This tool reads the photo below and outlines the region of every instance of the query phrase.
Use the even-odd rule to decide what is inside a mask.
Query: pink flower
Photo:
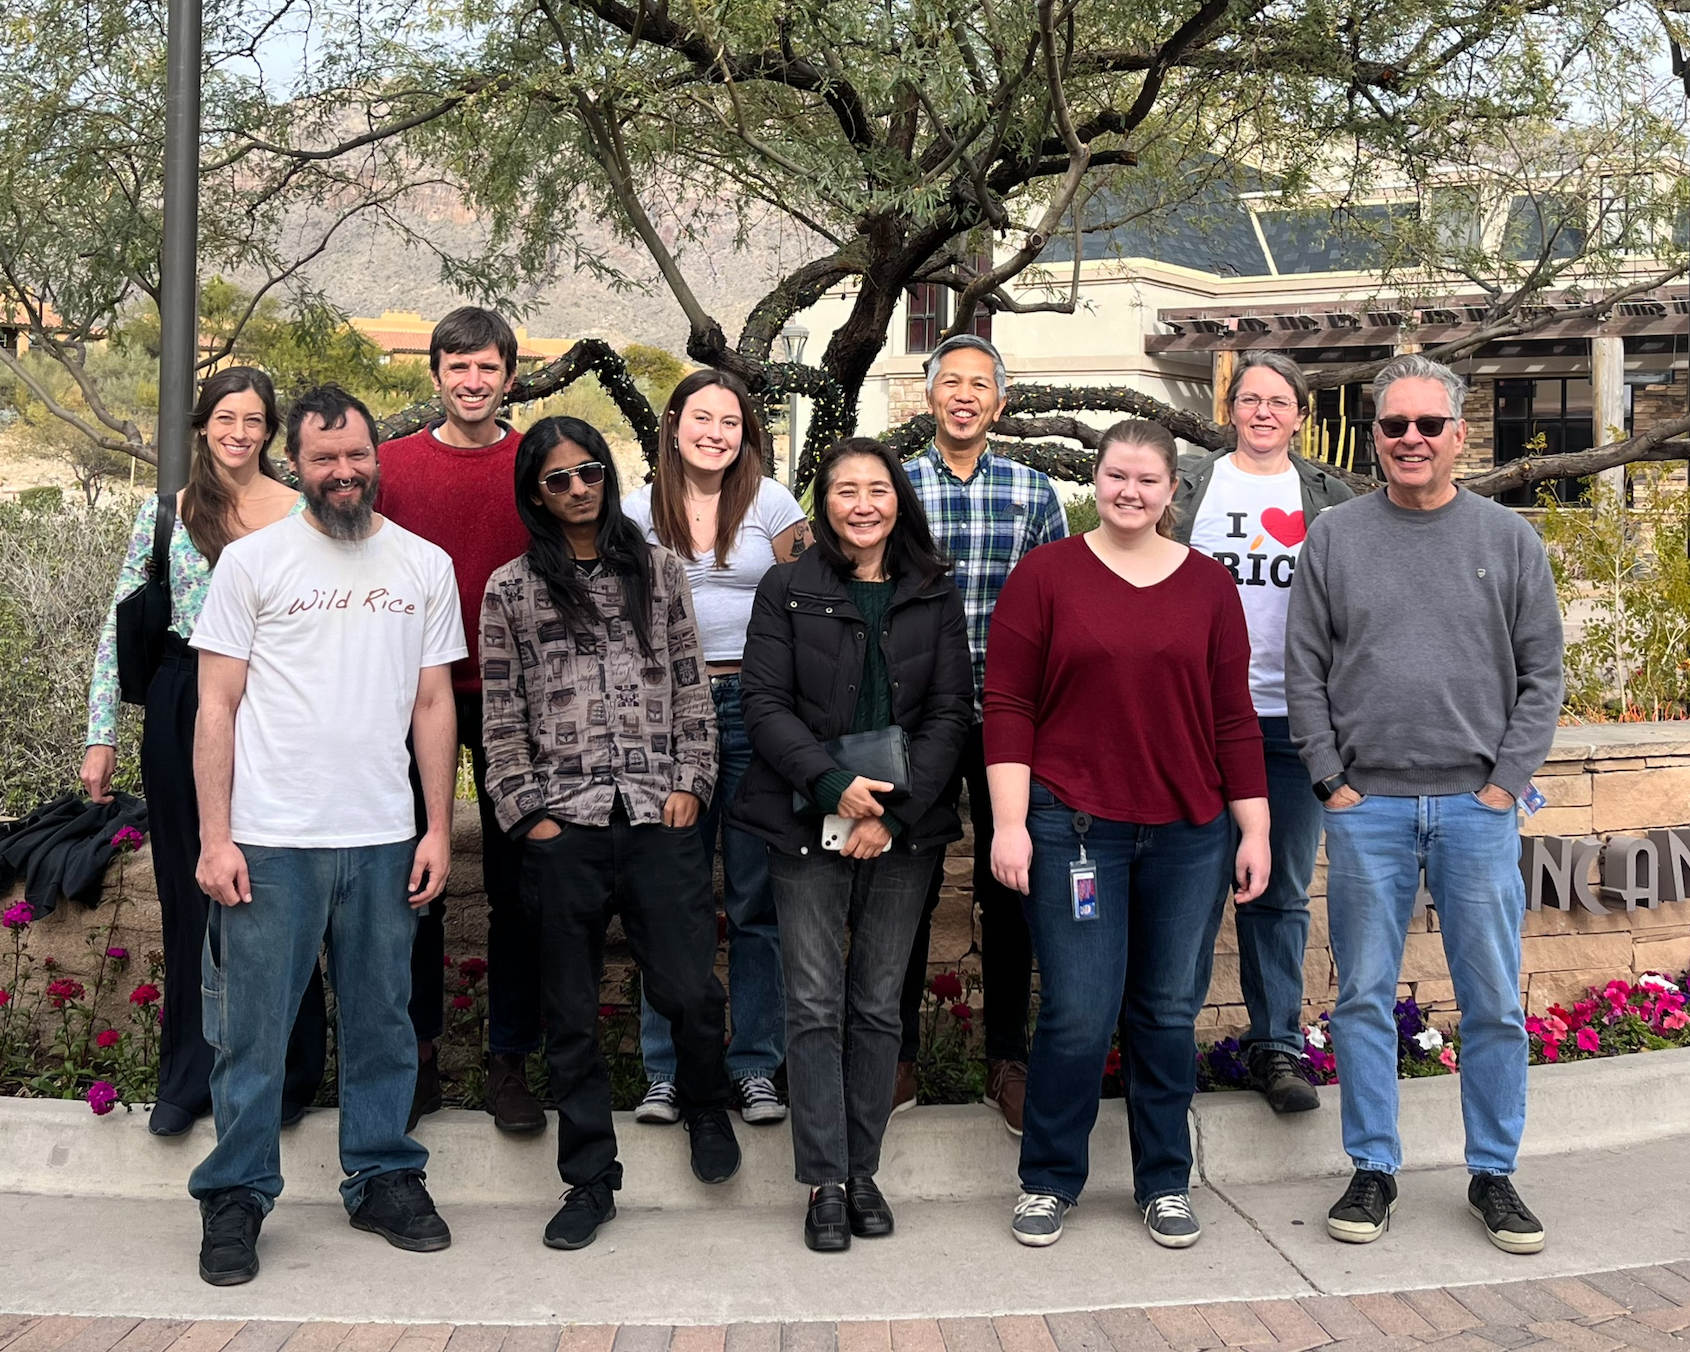
[[[87,1092],[87,1100],[94,1114],[103,1116],[111,1112],[118,1099],[118,1092],[112,1084],[106,1081],[101,1080],[93,1083]]]
[[[458,1010],[467,1010],[473,1007],[474,1002],[472,997],[466,994],[460,994],[453,997],[451,1004],[453,1009]]]
[[[145,840],[143,834],[132,826],[125,826],[116,833],[110,840],[111,847],[120,852],[132,852],[139,849]]]
[[[1594,1028],[1587,1027],[1579,1030],[1576,1036],[1576,1041],[1578,1049],[1583,1052],[1597,1052],[1600,1048],[1600,1036]]]
[[[1104,1073],[1105,1077],[1118,1076],[1121,1070],[1121,1054],[1119,1049],[1112,1047],[1107,1054],[1104,1067]]]
[[[955,972],[943,972],[936,975],[931,979],[929,988],[934,996],[941,1001],[959,1001],[963,995],[963,984],[959,975]]]
[[[118,946],[110,946],[106,951],[105,957],[121,962],[128,960],[130,955],[126,948]]]
[[[1456,1053],[1453,1047],[1445,1046],[1439,1056],[1439,1061],[1449,1070],[1454,1073],[1458,1070]]]
[[[0,918],[0,923],[4,928],[16,931],[26,928],[35,918],[33,909],[27,901],[21,901],[6,910]]]
[[[80,982],[69,978],[61,978],[49,984],[47,993],[54,1008],[62,1009],[67,1002],[81,999],[85,993],[85,988]]]
[[[12,997],[10,992],[0,988],[0,1009],[11,1003]]]
[[[1545,1041],[1542,1050],[1543,1059],[1547,1062],[1556,1062],[1559,1058],[1559,1047],[1558,1042]]]
[[[950,1006],[950,1015],[959,1022],[966,1024],[972,1020],[974,1012],[971,1006],[965,1002],[958,1001]]]
[[[1559,1042],[1569,1032],[1568,1025],[1559,1017],[1551,1013],[1543,1021],[1544,1030],[1543,1035],[1545,1041],[1552,1041]]]
[[[1680,1007],[1665,1015],[1662,1020],[1662,1027],[1667,1030],[1674,1031],[1680,1030],[1690,1025],[1690,1014]],[[0,991],[0,997],[4,997],[6,992]],[[4,1003],[4,999],[0,999],[0,1004]]]
[[[157,1002],[162,998],[158,987],[151,983],[142,983],[132,991],[129,1000],[133,1005],[146,1006]]]
[[[473,957],[462,959],[459,965],[458,971],[469,981],[477,980],[486,975],[488,968],[488,963],[484,959]]]
[[[101,1049],[109,1049],[117,1045],[121,1040],[121,1035],[118,1031],[108,1028],[100,1032],[95,1038],[96,1046]]]

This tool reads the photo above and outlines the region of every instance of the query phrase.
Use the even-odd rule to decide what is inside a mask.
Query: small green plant
[[[1065,506],[1069,534],[1072,536],[1081,534],[1097,527],[1099,523],[1099,517],[1095,495],[1088,494],[1069,501]]]
[[[62,488],[54,485],[40,485],[20,491],[17,498],[18,505],[25,511],[37,514],[50,514],[59,512],[64,504],[64,494]]]
[[[1635,721],[1690,717],[1690,557],[1686,557],[1689,502],[1683,483],[1670,481],[1671,469],[1659,466],[1633,469],[1630,505],[1616,488],[1597,480],[1579,504],[1562,504],[1543,494],[1544,536],[1570,638],[1566,651],[1566,709],[1580,719]]]
[[[976,972],[961,969],[933,975],[923,996],[920,1018],[920,1044],[916,1065],[919,1103],[956,1103],[977,1101],[984,1092],[985,1068],[978,1051],[976,1024],[981,981]]]

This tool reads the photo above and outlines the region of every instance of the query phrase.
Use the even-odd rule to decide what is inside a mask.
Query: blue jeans
[[[805,856],[769,850],[769,864],[780,912],[787,993],[788,1071],[796,1179],[812,1187],[877,1173],[883,1136],[891,1112],[902,1029],[898,999],[933,866],[933,858],[897,849],[871,860],[855,860],[814,847]]]
[[[1340,993],[1331,1025],[1340,1074],[1343,1142],[1355,1167],[1395,1173],[1403,1163],[1398,1132],[1398,1035],[1393,1014],[1404,946],[1422,868],[1433,899],[1461,1018],[1460,1083],[1468,1168],[1473,1172],[1512,1174],[1525,1119],[1528,1042],[1519,992],[1522,923],[1525,907],[1516,810],[1490,808],[1471,793],[1426,797],[1369,796],[1350,808],[1324,811],[1328,859],[1328,912]]]
[[[1291,740],[1287,717],[1259,718],[1267,769],[1270,822],[1271,872],[1264,894],[1234,911],[1240,959],[1240,985],[1251,1025],[1243,1043],[1246,1051],[1275,1049],[1300,1057],[1305,1047],[1301,1025],[1304,991],[1303,961],[1309,927],[1308,884],[1313,874],[1321,833],[1321,804],[1311,791],[1308,775]]]
[[[709,808],[699,822],[709,858],[720,830],[728,947],[730,1040],[725,1061],[730,1079],[773,1075],[785,1055],[784,996],[779,933],[765,843],[725,822],[724,813],[753,757],[741,714],[739,675],[712,676],[711,687],[718,723],[719,779]],[[678,1062],[668,1023],[650,1005],[641,992],[641,1050],[648,1079],[674,1081]]]
[[[1118,1013],[1123,1012],[1122,1070],[1126,1088],[1135,1200],[1141,1208],[1156,1197],[1188,1191],[1192,1159],[1187,1117],[1196,1081],[1195,1019],[1206,994],[1210,939],[1228,875],[1231,831],[1227,813],[1197,827],[1184,822],[1153,826],[1093,819],[1084,837],[1087,856],[1097,864],[1098,917],[1076,921],[1071,900],[1069,865],[1080,853],[1073,812],[1036,781],[1031,788],[1028,826],[1033,846],[1031,893],[1024,904],[1040,974],[1040,1000],[1030,1058],[1019,1175],[1023,1189],[1076,1202],[1089,1174],[1089,1138],[1097,1116],[1104,1065]]]
[[[210,1085],[218,1144],[190,1176],[189,1192],[199,1200],[236,1186],[255,1190],[269,1207],[282,1190],[279,1137],[286,1046],[295,1013],[327,932],[330,979],[338,1000],[339,1140],[343,1203],[353,1212],[372,1176],[425,1166],[428,1152],[405,1134],[417,1068],[415,1037],[409,1017],[410,957],[417,920],[406,899],[415,842],[409,841],[334,850],[243,846],[253,900],[233,907],[211,906],[202,963],[204,1032],[215,1053]]]

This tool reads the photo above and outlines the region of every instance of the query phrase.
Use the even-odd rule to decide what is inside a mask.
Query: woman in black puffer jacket
[[[897,999],[933,869],[961,830],[955,811],[941,801],[972,717],[972,673],[962,602],[903,469],[889,447],[857,437],[837,444],[822,457],[815,481],[815,549],[770,571],[759,586],[748,631],[741,677],[743,719],[755,754],[729,815],[734,824],[766,840],[779,922],[787,1003],[787,1062],[797,1179],[811,1187],[804,1239],[813,1250],[847,1249],[851,1237],[890,1234],[893,1216],[873,1181],[891,1101],[901,1030]],[[903,793],[839,764],[823,743],[896,725],[908,738],[909,784]],[[848,819],[849,829],[838,849],[823,848],[823,814]]]

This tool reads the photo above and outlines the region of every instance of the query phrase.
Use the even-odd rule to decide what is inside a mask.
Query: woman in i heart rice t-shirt
[[[1301,1074],[1303,991],[1302,959],[1309,925],[1307,887],[1313,872],[1321,827],[1320,807],[1290,738],[1284,689],[1285,621],[1291,584],[1308,526],[1317,513],[1354,496],[1329,468],[1295,455],[1291,449],[1309,409],[1308,383],[1295,363],[1281,354],[1251,352],[1241,358],[1227,396],[1238,441],[1235,449],[1181,460],[1177,536],[1229,569],[1243,605],[1251,646],[1250,691],[1262,732],[1268,775],[1272,856],[1270,881],[1261,898],[1236,913],[1243,991],[1251,1025],[1243,1046],[1252,1081],[1279,1113],[1317,1107],[1318,1099]]]

